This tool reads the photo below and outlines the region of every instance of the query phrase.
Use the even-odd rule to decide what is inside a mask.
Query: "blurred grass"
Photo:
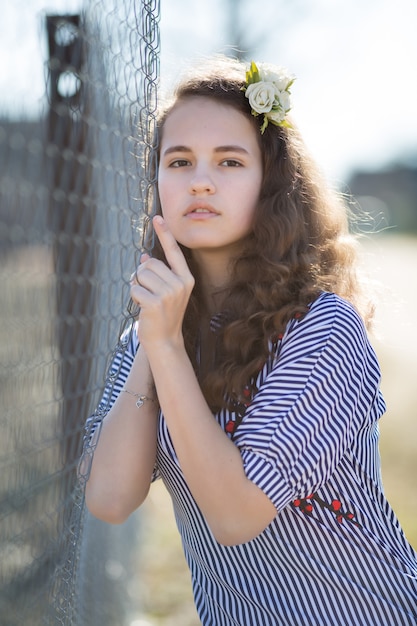
[[[364,244],[364,259],[371,272],[382,284],[381,300],[377,302],[376,327],[376,337],[371,337],[380,361],[382,372],[382,388],[387,404],[387,411],[381,420],[381,438],[380,445],[382,464],[382,473],[386,495],[400,520],[411,544],[417,549],[417,488],[415,479],[417,475],[417,335],[416,331],[417,311],[417,238],[411,236],[389,235],[372,238]]]

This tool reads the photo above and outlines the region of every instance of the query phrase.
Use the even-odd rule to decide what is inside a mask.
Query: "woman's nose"
[[[209,173],[206,169],[198,169],[194,172],[190,182],[190,189],[192,193],[214,193],[215,187],[213,180]]]

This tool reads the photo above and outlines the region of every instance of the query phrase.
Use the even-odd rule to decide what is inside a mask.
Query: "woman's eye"
[[[176,160],[171,162],[169,166],[170,167],[176,168],[183,167],[189,165],[189,161],[185,159],[178,159]]]
[[[242,165],[239,161],[232,159],[227,159],[222,162],[223,167],[224,166],[229,167],[239,167]]]

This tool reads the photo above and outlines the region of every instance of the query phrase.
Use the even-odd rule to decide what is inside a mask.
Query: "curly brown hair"
[[[325,183],[309,154],[293,121],[290,128],[269,124],[264,133],[260,133],[261,118],[253,116],[247,99],[242,88],[245,84],[245,65],[233,59],[218,57],[196,70],[179,84],[172,100],[159,117],[158,129],[160,138],[164,131],[164,124],[172,109],[189,97],[211,98],[244,114],[252,123],[259,139],[263,162],[263,180],[252,232],[247,239],[243,254],[234,260],[232,276],[223,301],[223,323],[215,332],[215,357],[211,368],[201,382],[206,399],[214,411],[225,406],[232,407],[243,398],[245,387],[254,391],[254,382],[260,369],[270,354],[272,340],[282,332],[290,319],[307,311],[309,305],[323,291],[334,292],[354,303],[367,323],[371,316],[371,308],[363,305],[356,269],[356,241],[349,231],[347,208],[341,197]],[[186,349],[198,375],[197,351],[200,322],[204,308],[198,273],[190,252],[181,246],[196,281],[185,316],[183,327]],[[157,241],[154,250],[155,257],[165,258]]]

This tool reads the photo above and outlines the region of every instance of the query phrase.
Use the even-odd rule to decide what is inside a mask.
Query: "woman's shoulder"
[[[344,298],[333,292],[321,292],[319,296],[309,305],[309,312],[316,314],[321,314],[326,313],[329,315],[352,318],[362,324],[363,322],[361,315],[352,303]]]
[[[291,321],[288,326],[288,335],[295,333],[298,335],[302,334],[309,335],[315,332],[329,334],[331,333],[351,338],[356,337],[362,341],[366,341],[367,337],[367,333],[364,322],[360,314],[352,303],[333,292],[321,292],[319,296],[309,305],[308,311],[297,319]]]

